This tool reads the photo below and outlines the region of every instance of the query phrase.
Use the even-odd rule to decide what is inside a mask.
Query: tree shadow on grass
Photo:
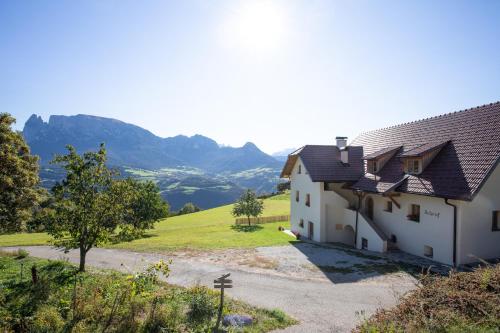
[[[260,225],[231,225],[231,229],[238,232],[253,232],[261,230],[263,227]]]

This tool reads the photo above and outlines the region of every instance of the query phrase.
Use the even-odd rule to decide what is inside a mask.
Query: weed
[[[436,276],[426,276],[421,279],[421,286],[404,297],[396,307],[386,310],[380,310],[368,320],[356,328],[356,332],[497,332],[500,324],[500,265],[495,266],[479,268],[472,272],[451,272],[448,277]]]
[[[212,317],[215,315],[217,307],[216,301],[207,288],[202,286],[195,286],[189,290],[189,294],[190,298],[189,303],[189,309],[187,315],[188,321],[192,323],[196,326],[199,326],[211,321]]]
[[[29,252],[23,249],[18,249],[16,253],[16,259],[23,259],[29,256]]]
[[[273,310],[269,310],[269,314],[278,321],[283,323],[284,322],[285,322],[287,318],[286,314],[282,311],[278,309],[271,309]]]

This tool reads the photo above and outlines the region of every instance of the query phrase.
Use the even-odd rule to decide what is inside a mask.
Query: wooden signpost
[[[220,305],[219,307],[217,321],[215,329],[214,327],[214,332],[218,332],[222,316],[224,297],[224,292],[225,288],[232,288],[232,280],[227,279],[230,275],[230,273],[228,273],[215,280],[214,281],[214,288],[217,289],[221,289],[220,300]]]

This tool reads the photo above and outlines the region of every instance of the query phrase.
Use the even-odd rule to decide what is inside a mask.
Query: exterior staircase
[[[399,251],[399,249],[396,243],[392,241],[389,239],[387,242],[387,251],[390,252],[395,252]]]

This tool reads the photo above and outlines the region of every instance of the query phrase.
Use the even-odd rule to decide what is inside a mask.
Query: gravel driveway
[[[378,307],[386,307],[394,305],[398,297],[415,287],[415,279],[406,273],[386,273],[378,269],[365,269],[365,267],[384,267],[383,259],[360,255],[355,252],[321,247],[306,243],[293,246],[267,247],[247,251],[248,257],[257,256],[257,261],[267,263],[263,267],[255,264],[236,264],[238,251],[220,251],[199,256],[174,255],[171,274],[167,282],[184,286],[191,286],[198,283],[211,287],[213,279],[229,271],[235,287],[228,291],[228,295],[257,306],[269,308],[279,308],[299,320],[300,324],[283,330],[283,332],[349,332],[364,317],[370,316]],[[87,264],[94,267],[115,269],[127,272],[139,271],[147,264],[172,257],[150,253],[139,253],[121,250],[96,248],[91,250],[87,256]],[[67,259],[73,263],[78,263],[78,251],[72,251],[66,254],[48,246],[23,247],[33,256],[54,259]],[[3,248],[6,250],[18,248]]]

